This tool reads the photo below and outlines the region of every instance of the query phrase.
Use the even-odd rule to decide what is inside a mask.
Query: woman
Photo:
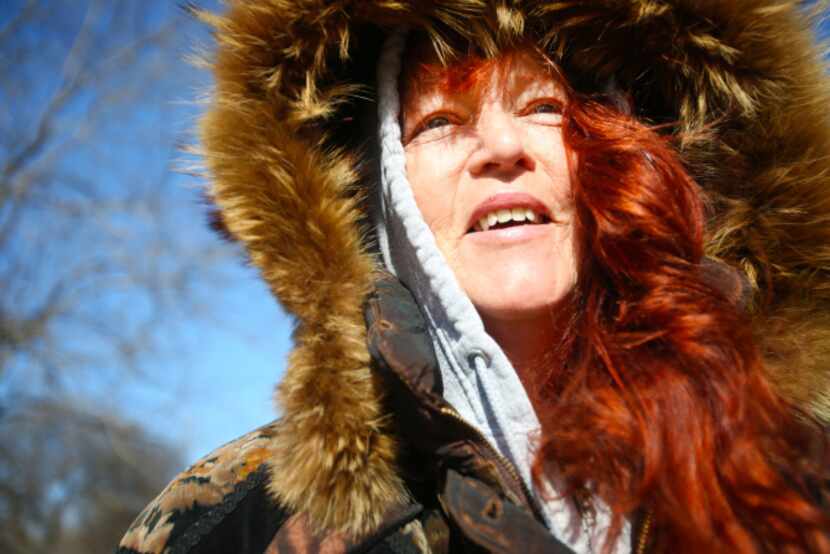
[[[122,541],[120,552],[448,552],[472,551],[631,552],[830,552],[823,426],[827,420],[828,244],[827,155],[830,125],[823,109],[830,89],[804,15],[797,7],[767,2],[624,1],[504,3],[477,2],[342,4],[233,2],[225,16],[199,14],[217,29],[216,92],[202,123],[202,139],[221,223],[246,249],[283,306],[297,316],[296,347],[277,395],[282,419],[222,448],[184,472],[144,511]]]

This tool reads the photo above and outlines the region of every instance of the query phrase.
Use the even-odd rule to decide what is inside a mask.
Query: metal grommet
[[[388,332],[394,329],[394,325],[389,321],[385,319],[380,319],[375,322],[377,328],[384,332]]]
[[[501,518],[503,511],[503,505],[501,501],[497,496],[492,496],[487,502],[481,513],[482,516],[493,521],[495,521]]]
[[[489,368],[491,361],[488,355],[482,350],[478,348],[474,348],[467,355],[467,360],[470,368],[474,370],[477,369],[477,365],[476,360],[481,359],[485,366]]]

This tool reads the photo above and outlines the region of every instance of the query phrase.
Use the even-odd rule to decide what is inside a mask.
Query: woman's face
[[[541,61],[530,55],[518,54],[507,64],[500,62],[473,86],[451,91],[442,79],[424,79],[415,74],[406,78],[403,89],[403,134],[408,176],[417,203],[441,250],[462,286],[483,317],[504,321],[538,315],[569,292],[576,281],[576,270],[571,191],[567,153],[563,143],[561,123],[564,92]]]

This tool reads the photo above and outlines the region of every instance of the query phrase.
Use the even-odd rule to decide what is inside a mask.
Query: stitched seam
[[[175,544],[169,551],[169,554],[186,554],[204,538],[203,537],[215,529],[218,524],[237,508],[240,503],[254,487],[262,483],[266,477],[266,464],[262,464],[244,481],[235,486],[234,491],[225,496],[222,502],[209,510],[203,517],[191,524]]]

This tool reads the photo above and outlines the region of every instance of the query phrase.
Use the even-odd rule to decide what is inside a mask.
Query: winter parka
[[[453,0],[228,0],[225,13],[194,12],[213,28],[217,47],[208,59],[216,84],[200,126],[201,147],[219,220],[232,238],[242,243],[276,298],[296,318],[295,345],[276,395],[280,419],[224,446],[184,471],[140,514],[119,545],[118,554],[345,552],[569,552],[539,521],[536,506],[513,468],[442,400],[440,374],[419,308],[403,285],[380,269],[366,222],[365,201],[371,178],[371,140],[377,58],[385,35],[404,26],[441,39],[451,36],[494,47],[530,38],[569,70],[630,93],[638,116],[651,123],[667,123],[679,135],[678,154],[712,203],[705,254],[715,264],[735,270],[712,273],[725,289],[739,296],[750,316],[770,379],[782,395],[827,425],[830,421],[830,80],[816,35],[816,5],[788,0],[575,0],[521,1]],[[632,552],[648,551],[651,530],[648,516],[633,517]]]

